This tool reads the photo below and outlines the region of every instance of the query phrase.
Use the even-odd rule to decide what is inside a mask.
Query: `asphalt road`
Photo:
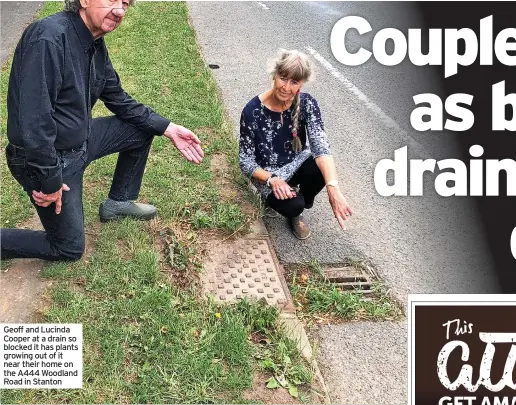
[[[206,62],[221,65],[214,72],[227,108],[237,131],[240,112],[247,101],[268,88],[267,64],[279,48],[296,48],[315,55],[316,78],[304,88],[319,101],[336,162],[343,191],[355,212],[345,232],[339,229],[323,191],[313,208],[305,215],[314,234],[308,241],[298,241],[290,234],[283,220],[268,220],[267,225],[282,262],[299,262],[313,257],[324,263],[339,263],[351,256],[370,260],[402,302],[406,302],[408,293],[484,293],[497,291],[495,273],[479,229],[476,209],[465,199],[440,197],[435,193],[431,176],[425,180],[425,197],[382,197],[377,194],[373,181],[374,168],[380,159],[393,157],[396,149],[409,145],[409,158],[434,158],[438,160],[455,156],[454,134],[418,133],[411,129],[409,119],[413,106],[412,96],[424,92],[439,93],[439,79],[431,69],[413,67],[409,62],[393,67],[385,67],[372,60],[359,67],[347,67],[339,63],[331,53],[329,38],[333,24],[346,15],[358,15],[367,19],[375,31],[385,27],[405,28],[418,26],[419,16],[410,3],[318,2],[190,2],[190,13]],[[361,37],[350,35],[350,49],[362,45],[370,47],[374,33]]]
[[[237,136],[240,113],[247,101],[270,87],[267,71],[268,62],[279,48],[298,49],[312,55],[316,70],[316,78],[304,88],[318,100],[333,151],[343,191],[355,212],[345,231],[340,230],[333,216],[324,191],[318,198],[314,207],[305,214],[313,232],[310,240],[300,241],[292,237],[283,219],[267,219],[266,224],[280,259],[284,264],[315,258],[323,263],[339,263],[350,257],[369,260],[403,305],[407,305],[407,293],[499,293],[494,268],[482,236],[477,210],[465,199],[440,197],[435,193],[432,176],[425,177],[425,197],[380,197],[376,191],[373,180],[374,168],[379,160],[394,157],[394,150],[409,145],[409,158],[433,158],[437,160],[457,157],[455,134],[417,133],[410,127],[410,114],[414,107],[412,97],[417,94],[429,92],[441,95],[440,80],[435,71],[406,63],[393,67],[384,67],[372,59],[360,67],[345,67],[333,57],[330,45],[330,31],[338,20],[347,15],[366,17],[375,32],[386,26],[403,30],[421,27],[417,11],[411,3],[363,2],[190,2],[190,15],[206,62],[221,66],[213,71]],[[406,403],[407,371],[407,340],[406,323],[354,323],[326,327],[312,333],[312,339],[318,341],[318,359],[333,401],[339,403]],[[350,33],[346,39],[349,50],[357,50],[359,44],[370,49],[374,33],[360,36]]]
[[[0,37],[1,41],[0,54],[0,63],[3,63],[14,49],[25,27],[32,21],[35,14],[42,4],[42,2],[33,1],[27,2],[4,1],[0,1]]]

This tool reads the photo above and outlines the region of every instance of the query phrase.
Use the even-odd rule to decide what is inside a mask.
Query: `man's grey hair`
[[[78,13],[79,11],[82,7],[80,1],[81,0],[64,0],[64,9],[67,11]],[[133,6],[135,4],[136,0],[128,0],[129,4],[129,6]]]

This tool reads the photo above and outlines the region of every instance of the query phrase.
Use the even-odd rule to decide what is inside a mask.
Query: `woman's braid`
[[[292,122],[293,144],[293,149],[296,153],[301,151],[302,147],[302,143],[298,135],[299,126],[300,106],[300,93],[299,90],[294,98],[291,108],[292,110]]]

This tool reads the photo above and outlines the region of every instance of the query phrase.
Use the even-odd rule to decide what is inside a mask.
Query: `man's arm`
[[[199,138],[190,130],[182,126],[170,123],[164,133],[165,137],[169,138],[184,157],[191,162],[198,164],[202,162],[204,155]]]
[[[62,186],[62,174],[54,144],[57,133],[56,124],[53,118],[54,105],[62,82],[62,72],[63,62],[57,45],[46,40],[38,40],[26,45],[23,51],[19,77],[19,116],[23,142],[23,146],[26,152],[28,165],[35,173],[41,184],[41,191],[45,194],[52,194],[61,190]]]

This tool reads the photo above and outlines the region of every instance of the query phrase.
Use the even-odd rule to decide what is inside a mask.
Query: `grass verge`
[[[154,140],[139,199],[159,206],[159,218],[149,223],[128,220],[102,225],[98,221],[98,204],[107,196],[117,156],[109,156],[93,163],[85,173],[84,207],[88,246],[84,259],[74,263],[54,263],[45,266],[41,276],[53,279],[49,308],[41,321],[52,323],[83,323],[83,390],[5,390],[1,392],[1,403],[241,403],[253,399],[242,395],[252,387],[254,372],[260,370],[289,387],[292,395],[300,394],[296,388],[310,382],[311,372],[304,364],[295,346],[276,325],[277,311],[257,303],[242,302],[237,305],[221,307],[199,297],[196,275],[203,263],[197,247],[207,238],[223,238],[245,230],[245,225],[257,215],[243,181],[234,168],[237,146],[226,121],[215,83],[200,56],[184,3],[150,2],[140,3],[131,9],[123,24],[106,38],[112,61],[122,79],[126,91],[161,114],[193,130],[201,139],[206,155],[204,162],[196,167],[184,160],[166,138],[158,137]],[[34,212],[26,197],[8,173],[3,169],[1,204],[3,225],[16,226]],[[2,68],[2,132],[5,136],[5,104],[9,67]],[[226,184],[220,184],[213,168],[216,159],[218,167],[229,167]],[[61,10],[62,3],[45,3],[41,17]],[[96,106],[94,116],[102,116],[110,114],[103,106]]]
[[[402,314],[398,304],[392,299],[388,290],[381,282],[375,281],[373,285],[373,292],[366,297],[364,293],[359,290],[351,291],[342,290],[339,286],[332,283],[326,278],[319,263],[315,259],[303,264],[286,265],[286,278],[298,315],[303,318],[309,323],[338,323],[351,320],[391,320],[398,319]],[[364,266],[358,261],[349,261],[349,265],[361,270]]]

